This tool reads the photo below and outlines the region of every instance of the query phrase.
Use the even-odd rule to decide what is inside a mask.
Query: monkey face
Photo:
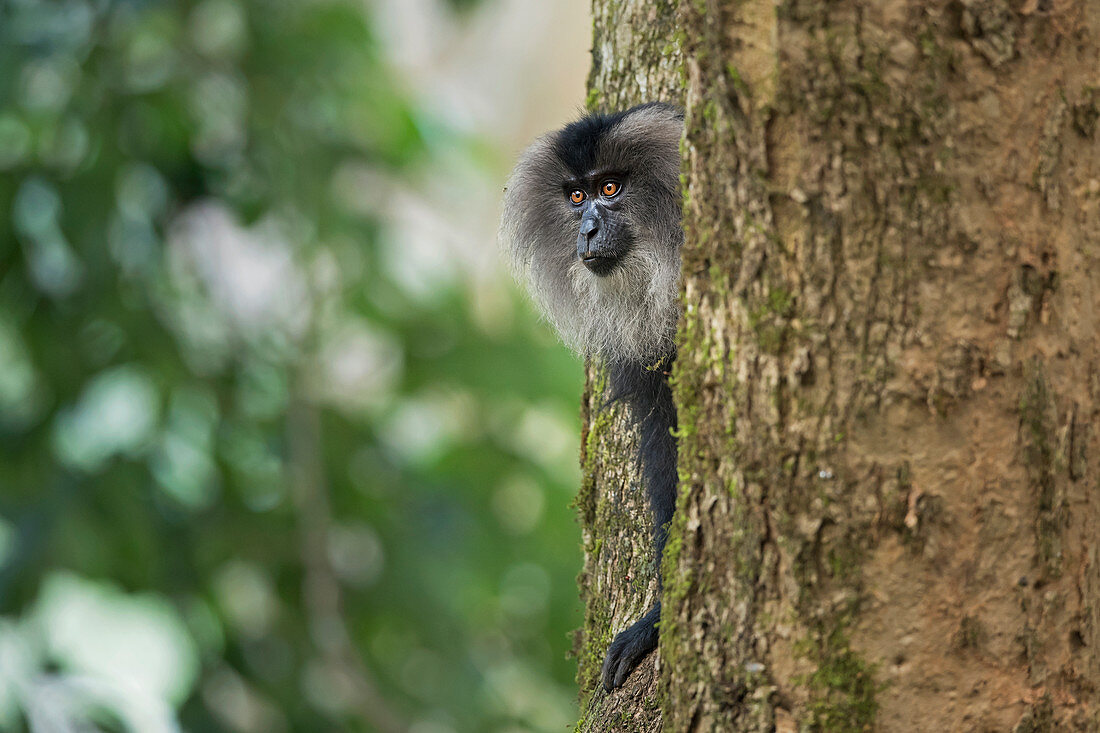
[[[679,313],[678,294],[682,232],[680,223],[679,144],[684,119],[678,109],[664,104],[646,104],[620,113],[590,115],[535,141],[521,157],[505,189],[500,238],[517,274],[526,284],[536,304],[568,345],[586,356],[599,356],[607,360],[652,361],[671,352]]]
[[[576,244],[577,257],[590,272],[600,277],[608,276],[624,256],[631,250],[633,230],[622,209],[625,200],[623,174],[598,173],[581,179],[572,179],[566,182],[567,197],[575,215],[580,221]]]

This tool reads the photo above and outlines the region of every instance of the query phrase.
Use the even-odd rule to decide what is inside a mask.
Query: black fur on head
[[[671,354],[679,312],[678,295],[682,238],[679,175],[680,162],[679,145],[684,116],[675,106],[651,102],[619,113],[589,115],[535,141],[522,155],[506,187],[500,237],[518,276],[524,280],[536,303],[566,344],[585,356],[597,356],[611,362],[652,363]],[[610,175],[623,180],[622,198],[616,204],[613,234],[620,245],[613,270],[596,274],[577,257],[579,216],[567,197],[572,182]]]

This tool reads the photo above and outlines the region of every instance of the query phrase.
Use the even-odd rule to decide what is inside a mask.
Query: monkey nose
[[[578,256],[583,260],[589,258],[592,254],[593,240],[599,229],[599,222],[593,217],[586,217],[581,223],[578,237],[577,246]]]
[[[580,234],[584,239],[589,240],[598,232],[599,224],[595,218],[587,218],[582,221],[580,228]]]

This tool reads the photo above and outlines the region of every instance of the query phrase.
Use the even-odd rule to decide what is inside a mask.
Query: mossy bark
[[[588,614],[579,642],[585,730],[1072,730],[1100,728],[1100,505],[1095,422],[1100,408],[1100,107],[1100,8],[1087,0],[862,0],[684,0],[674,5],[594,0],[596,23],[592,103],[620,106],[652,97],[684,102],[684,307],[674,388],[680,414],[680,498],[668,553],[658,675],[649,661],[620,693],[592,692],[605,643],[648,604],[656,587],[636,588],[646,572],[644,505],[631,468],[630,437],[616,414],[600,412],[599,380],[590,380],[582,507],[587,555],[581,583]]]

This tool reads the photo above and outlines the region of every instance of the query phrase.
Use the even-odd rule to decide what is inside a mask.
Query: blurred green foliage
[[[0,12],[0,730],[75,729],[297,731],[410,729],[415,732],[558,730],[573,717],[573,664],[564,657],[578,615],[572,576],[579,565],[578,535],[567,505],[573,488],[580,370],[509,290],[445,269],[386,236],[385,217],[396,190],[453,169],[498,174],[491,145],[455,134],[417,109],[386,67],[362,3],[336,0],[177,0],[5,0]]]

